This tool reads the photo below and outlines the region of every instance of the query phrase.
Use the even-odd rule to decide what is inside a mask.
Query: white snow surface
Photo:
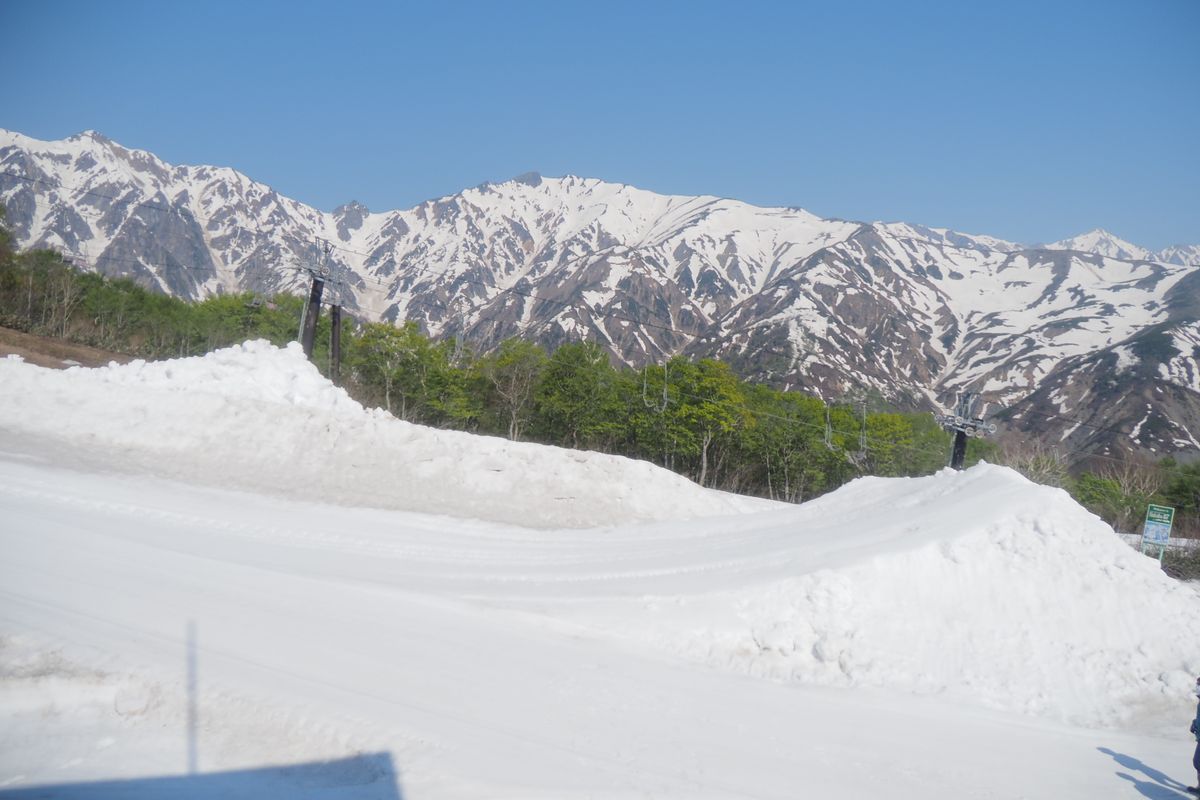
[[[1200,592],[1172,580],[1064,494],[990,465],[918,479],[861,479],[811,503],[790,507],[715,493],[636,461],[420,428],[362,408],[319,376],[296,350],[252,342],[201,358],[53,372],[9,359],[0,366],[0,683],[0,797],[603,798],[831,797],[1117,798],[1166,797],[1190,779],[1190,687],[1200,667]],[[197,773],[187,776],[189,627],[194,636]]]

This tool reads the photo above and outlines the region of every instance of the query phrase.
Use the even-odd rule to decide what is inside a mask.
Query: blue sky
[[[1050,241],[1100,226],[1148,247],[1200,242],[1200,0],[930,2],[650,3],[460,3],[78,2],[0,0],[6,70],[0,85],[0,125],[45,140],[92,128],[175,163],[226,164],[322,210],[355,199],[376,210],[394,209],[528,171],[593,176],[666,193],[722,195],[762,205],[799,205],[824,216],[911,221],[1030,242]]]

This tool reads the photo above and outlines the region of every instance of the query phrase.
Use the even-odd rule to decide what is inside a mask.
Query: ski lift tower
[[[985,422],[979,414],[980,397],[978,393],[966,392],[959,395],[954,414],[935,414],[935,419],[945,430],[954,432],[955,436],[950,466],[957,470],[962,470],[964,466],[967,437],[995,434],[996,430],[995,424]]]
[[[313,350],[316,330],[320,309],[322,296],[329,273],[329,259],[330,245],[326,242],[322,242],[321,254],[317,263],[306,268],[312,281],[308,302],[302,312],[300,335],[300,340],[306,356],[311,358]]]

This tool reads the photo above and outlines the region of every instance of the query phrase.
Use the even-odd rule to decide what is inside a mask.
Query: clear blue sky
[[[228,165],[322,210],[356,198],[375,210],[398,208],[526,171],[598,177],[668,193],[717,194],[763,205],[799,205],[824,216],[912,221],[1029,242],[1050,241],[1100,226],[1148,247],[1200,242],[1200,0],[1048,0],[728,3],[676,2],[421,3],[87,2],[0,0],[5,73],[0,82],[0,125],[39,138],[60,138],[89,128],[177,163]]]

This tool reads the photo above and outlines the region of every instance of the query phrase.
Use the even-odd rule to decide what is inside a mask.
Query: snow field
[[[989,465],[917,479],[861,479],[802,507],[712,493],[658,468],[625,459],[424,429],[363,409],[321,378],[298,351],[253,342],[196,359],[54,372],[8,359],[0,369],[0,580],[0,790],[180,771],[184,764],[184,630],[198,630],[201,772],[389,752],[407,798],[742,797],[859,797],[884,790],[894,800],[948,796],[1003,798],[1138,797],[1165,787],[1156,770],[1185,780],[1190,687],[1200,667],[1200,593],[1170,579],[1061,491],[1033,485],[1010,470]],[[335,773],[332,786],[262,784],[259,794],[366,798],[392,776]],[[300,450],[307,442],[351,477],[333,477]]]

